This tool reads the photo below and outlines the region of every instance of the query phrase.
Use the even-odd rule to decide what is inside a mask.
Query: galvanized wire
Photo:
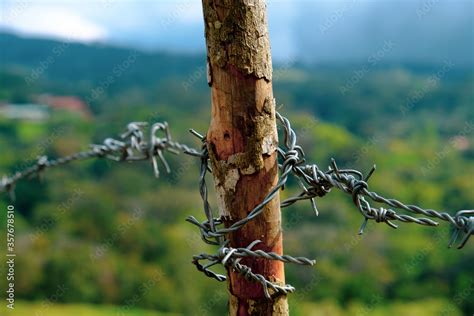
[[[313,209],[318,216],[319,212],[316,206],[315,198],[325,196],[333,187],[351,195],[353,203],[364,217],[364,221],[359,231],[361,235],[369,218],[378,222],[384,222],[394,228],[398,228],[392,221],[397,220],[401,222],[406,222],[429,226],[438,226],[437,222],[429,218],[419,218],[405,214],[399,214],[393,209],[381,207],[377,208],[372,207],[366,197],[373,201],[416,214],[421,214],[428,217],[441,219],[450,223],[454,228],[453,243],[457,234],[464,231],[465,235],[458,248],[462,248],[473,233],[473,222],[472,211],[462,211],[453,216],[445,212],[440,212],[430,209],[424,209],[415,205],[407,205],[395,199],[386,198],[368,189],[368,181],[374,172],[375,165],[365,178],[362,173],[353,169],[339,169],[333,159],[329,168],[324,172],[315,164],[305,164],[303,149],[297,145],[296,134],[288,119],[277,113],[277,117],[284,130],[284,146],[278,149],[279,155],[283,161],[280,165],[281,175],[277,184],[268,194],[261,203],[250,212],[246,218],[241,219],[229,227],[203,232],[206,237],[220,237],[238,230],[261,213],[264,207],[277,193],[285,184],[290,174],[294,175],[303,190],[299,195],[287,199],[281,203],[281,207],[287,207],[301,200],[310,200]],[[190,216],[189,221],[200,227],[202,231],[209,227],[208,221],[200,223],[194,218]]]
[[[193,257],[193,262],[199,271],[203,272],[207,276],[222,282],[226,280],[226,276],[214,272],[209,268],[217,264],[221,264],[227,268],[237,272],[247,279],[252,280],[261,284],[265,295],[268,299],[272,295],[270,290],[278,294],[286,294],[296,290],[290,285],[281,285],[275,282],[270,281],[260,274],[254,273],[250,267],[239,262],[241,258],[247,257],[258,258],[263,258],[271,260],[278,260],[284,262],[305,265],[314,265],[316,261],[301,257],[295,257],[257,250],[251,250],[260,240],[252,242],[247,248],[236,248],[228,247],[229,241],[226,237],[227,233],[237,230],[257,216],[262,212],[264,206],[277,194],[279,189],[284,185],[287,179],[287,175],[283,174],[280,178],[279,182],[262,202],[250,212],[246,218],[235,223],[231,227],[218,229],[217,227],[225,225],[221,218],[214,218],[207,196],[206,174],[209,170],[208,165],[209,162],[207,145],[205,137],[193,132],[197,136],[201,139],[202,143],[200,177],[199,186],[204,210],[207,220],[201,224],[194,216],[189,216],[186,220],[200,228],[201,238],[208,244],[220,246],[217,254],[213,255],[202,253]],[[210,263],[203,265],[199,262],[206,259]]]
[[[399,214],[395,210],[382,207],[378,208],[372,207],[365,197],[377,202],[414,213],[446,220],[454,226],[455,230],[450,245],[454,243],[459,232],[465,232],[465,236],[461,242],[459,248],[463,247],[473,232],[474,217],[467,217],[471,211],[463,211],[453,216],[447,213],[442,213],[429,209],[423,209],[417,206],[404,204],[398,200],[385,198],[374,192],[368,190],[368,181],[374,172],[376,166],[364,177],[362,173],[353,169],[339,169],[333,158],[330,168],[325,172],[321,171],[316,164],[305,164],[304,151],[297,143],[296,134],[288,119],[277,113],[277,117],[284,130],[284,137],[283,146],[277,150],[282,162],[279,166],[281,174],[277,183],[262,201],[244,218],[239,220],[228,227],[218,228],[224,225],[224,221],[220,218],[213,218],[207,198],[207,190],[205,182],[208,161],[205,137],[200,137],[203,143],[200,182],[200,189],[207,221],[200,222],[193,216],[188,216],[187,221],[199,227],[202,239],[209,244],[221,246],[216,256],[203,253],[193,257],[193,262],[202,273],[220,281],[226,280],[226,276],[215,273],[209,268],[221,262],[227,268],[231,267],[244,276],[262,284],[266,296],[270,298],[269,288],[281,294],[286,294],[295,290],[291,285],[280,286],[253,274],[249,267],[235,266],[235,262],[242,257],[262,257],[268,259],[272,258],[286,262],[308,265],[312,265],[316,262],[305,257],[296,258],[286,255],[282,256],[266,253],[261,250],[252,250],[253,243],[246,248],[228,248],[227,234],[237,231],[262,213],[265,205],[274,198],[278,191],[284,187],[290,175],[295,176],[303,191],[296,196],[286,199],[281,203],[281,207],[287,207],[301,200],[310,200],[315,214],[319,214],[314,198],[325,196],[333,187],[351,195],[354,204],[364,217],[364,221],[359,231],[361,235],[369,219],[379,222],[384,222],[394,228],[398,227],[391,221],[407,222],[430,226],[438,226],[437,222],[429,218],[419,218],[405,214]],[[208,264],[203,266],[198,262],[202,260],[209,260]]]
[[[167,123],[156,123],[151,126],[149,137],[145,137],[144,134],[147,123],[143,122],[132,122],[127,125],[127,131],[120,136],[120,140],[110,138],[106,138],[102,144],[94,144],[90,145],[91,149],[56,159],[50,160],[45,156],[38,157],[37,163],[23,170],[15,172],[12,176],[4,176],[0,182],[0,193],[5,192],[9,192],[11,199],[15,199],[14,189],[17,182],[23,179],[41,175],[46,169],[63,165],[76,161],[94,158],[101,158],[121,162],[141,161],[148,160],[152,163],[155,176],[159,177],[159,171],[157,159],[159,159],[167,172],[171,171],[163,153],[166,151],[176,153],[182,152],[195,156],[201,155],[199,151],[184,144],[179,143],[172,140]],[[164,133],[163,137],[157,136],[158,132]]]
[[[197,150],[184,144],[173,141],[167,123],[158,123],[151,125],[149,137],[145,136],[146,122],[133,122],[128,124],[126,132],[121,135],[120,140],[108,138],[100,145],[91,145],[91,149],[51,161],[45,156],[39,157],[36,164],[9,177],[3,177],[0,186],[0,193],[8,190],[14,199],[14,186],[21,179],[41,174],[46,169],[79,160],[94,158],[103,158],[121,162],[150,160],[152,164],[155,176],[159,177],[158,158],[167,172],[171,171],[163,152],[183,153],[200,158],[199,190],[203,203],[203,208],[206,219],[201,223],[193,215],[185,219],[199,228],[201,237],[205,243],[219,247],[215,255],[202,253],[193,257],[193,262],[198,270],[206,275],[219,281],[226,281],[226,276],[213,272],[210,268],[219,264],[240,274],[245,278],[262,284],[265,296],[269,298],[273,295],[286,294],[296,290],[290,285],[282,285],[268,280],[260,274],[252,272],[251,268],[241,263],[242,258],[258,258],[304,265],[314,265],[316,261],[303,257],[295,257],[252,249],[261,241],[256,240],[244,248],[233,248],[229,246],[228,234],[237,231],[262,213],[265,205],[271,201],[286,184],[290,176],[294,177],[302,189],[300,193],[281,202],[282,209],[303,200],[309,200],[316,215],[320,214],[316,204],[316,198],[322,198],[334,188],[350,195],[354,204],[364,218],[359,234],[363,233],[368,220],[385,223],[394,228],[398,227],[393,221],[412,223],[429,226],[439,225],[432,218],[446,221],[453,227],[454,231],[449,244],[449,248],[457,241],[459,234],[464,234],[457,248],[462,248],[474,232],[474,210],[462,210],[453,215],[431,209],[425,209],[415,205],[408,205],[392,198],[387,198],[369,190],[368,181],[375,171],[375,165],[365,177],[360,171],[352,169],[339,169],[334,159],[327,170],[323,171],[315,164],[306,164],[304,150],[297,144],[297,138],[289,120],[276,112],[276,116],[283,129],[283,145],[277,150],[281,163],[279,164],[280,176],[277,183],[262,201],[244,217],[226,228],[222,218],[214,216],[208,197],[206,174],[210,171],[206,138],[193,130],[190,131],[202,141],[201,149]],[[379,203],[392,208],[370,206],[370,202]],[[399,212],[401,211],[426,216],[421,218]],[[164,136],[158,137],[157,132],[162,132]],[[200,262],[204,260],[209,262],[204,265]]]
[[[242,258],[248,257],[257,258],[263,258],[269,260],[276,260],[288,263],[292,263],[306,265],[313,265],[315,261],[302,257],[294,257],[286,255],[281,255],[271,252],[267,252],[260,250],[251,250],[255,245],[261,242],[260,240],[256,240],[245,248],[233,248],[224,246],[228,243],[228,241],[221,247],[216,255],[202,254],[193,257],[193,263],[197,266],[198,270],[204,273],[208,276],[222,282],[226,280],[226,276],[213,272],[209,268],[217,264],[221,264],[227,267],[231,267],[235,271],[243,275],[246,279],[261,283],[266,297],[271,298],[270,288],[275,293],[282,293],[287,294],[294,291],[296,289],[290,285],[281,285],[270,281],[260,274],[252,272],[251,268],[239,262]],[[206,259],[209,263],[204,266],[199,262]]]

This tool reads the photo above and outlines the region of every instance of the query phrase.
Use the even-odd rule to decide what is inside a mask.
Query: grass
[[[291,315],[297,316],[301,315],[310,316],[374,316],[393,315],[416,316],[420,315],[433,316],[443,315],[458,316],[462,315],[458,308],[448,301],[443,299],[425,299],[425,300],[410,302],[391,302],[387,304],[374,305],[374,306],[357,303],[350,303],[344,308],[332,301],[321,301],[316,303],[302,302],[290,302],[292,311]],[[176,316],[180,314],[164,313],[136,308],[126,309],[122,309],[118,306],[83,304],[53,304],[47,301],[41,302],[35,302],[19,301],[15,303],[15,310],[6,309],[5,305],[1,307],[1,315],[24,316]]]
[[[66,316],[64,315],[73,316],[175,316],[179,314],[162,313],[153,311],[132,308],[128,309],[122,308],[122,309],[118,306],[97,305],[81,304],[54,304],[47,302],[33,302],[19,301],[15,303],[15,310],[7,309],[4,304],[1,308],[5,313],[0,313],[2,315],[9,316],[7,315],[22,316]]]

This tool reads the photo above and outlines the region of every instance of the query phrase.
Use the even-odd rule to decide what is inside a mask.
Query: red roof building
[[[85,118],[91,118],[92,114],[87,105],[87,104],[77,97],[73,96],[61,96],[47,95],[43,95],[38,98],[38,101],[41,103],[47,105],[52,109],[62,110],[66,110],[77,113],[81,115]]]

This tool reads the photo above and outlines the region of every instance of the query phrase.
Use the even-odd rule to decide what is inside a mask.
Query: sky
[[[313,62],[367,60],[374,55],[384,54],[383,59],[432,61],[439,62],[448,59],[460,63],[472,63],[474,37],[473,32],[474,0],[320,0],[316,1],[290,0],[268,0],[269,26],[274,60],[302,60]],[[99,42],[150,50],[167,50],[183,52],[205,52],[201,0],[134,0],[1,0],[0,29],[30,36],[46,37],[90,43]],[[383,52],[386,45],[393,47],[387,52]]]

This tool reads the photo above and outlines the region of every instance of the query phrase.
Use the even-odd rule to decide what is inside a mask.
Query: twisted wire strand
[[[428,218],[418,218],[404,214],[399,214],[394,210],[381,207],[377,209],[370,206],[369,202],[363,196],[370,198],[374,202],[380,203],[415,214],[420,214],[428,217],[440,219],[448,222],[454,227],[454,233],[449,246],[450,248],[460,232],[464,232],[465,235],[458,248],[462,248],[473,233],[474,227],[474,211],[470,210],[460,211],[454,216],[445,212],[441,212],[431,209],[424,209],[415,205],[407,205],[393,198],[386,198],[372,191],[368,191],[368,181],[375,170],[375,165],[365,178],[362,173],[353,169],[339,169],[334,159],[332,159],[330,168],[325,172],[321,171],[316,164],[308,165],[298,162],[293,168],[293,173],[303,190],[301,193],[282,202],[282,208],[291,205],[301,200],[310,199],[312,207],[317,215],[318,212],[314,198],[318,197],[322,197],[329,192],[334,187],[352,196],[352,200],[365,219],[359,232],[361,234],[368,220],[372,219],[378,222],[384,222],[394,228],[398,227],[389,220],[395,220],[429,226],[437,226],[438,223]],[[285,144],[296,144],[296,135],[290,126],[289,121],[283,118],[279,114],[279,120],[283,125],[285,133]],[[303,157],[305,153],[300,153]]]
[[[320,214],[316,204],[316,198],[322,198],[334,188],[350,195],[354,204],[364,218],[358,234],[362,234],[368,221],[382,222],[394,228],[399,227],[391,221],[397,221],[429,226],[438,226],[437,222],[429,218],[441,219],[453,226],[454,231],[449,244],[449,248],[456,242],[460,234],[464,234],[457,248],[462,248],[474,232],[474,210],[462,210],[455,215],[430,209],[425,209],[415,205],[408,205],[392,198],[386,198],[368,189],[368,181],[375,170],[375,166],[365,177],[360,171],[352,169],[339,169],[334,159],[327,171],[323,171],[315,164],[305,164],[305,155],[303,149],[297,143],[297,136],[288,119],[277,112],[276,117],[283,129],[283,146],[276,151],[282,163],[279,163],[280,176],[277,183],[262,201],[243,218],[225,228],[223,218],[214,217],[208,198],[206,174],[213,171],[210,169],[206,137],[193,130],[189,130],[203,142],[200,150],[172,140],[167,122],[153,124],[149,130],[149,137],[145,136],[146,122],[132,122],[127,125],[127,130],[120,136],[120,140],[108,138],[101,144],[93,144],[89,150],[52,160],[48,160],[46,156],[39,157],[36,164],[9,177],[3,177],[0,183],[0,193],[8,191],[14,200],[14,188],[17,181],[40,174],[49,168],[67,164],[74,161],[95,158],[102,158],[120,162],[128,162],[148,160],[152,163],[155,176],[159,177],[158,159],[167,172],[171,171],[163,152],[182,153],[199,158],[201,162],[199,180],[199,188],[206,220],[200,222],[193,216],[189,216],[186,220],[199,228],[202,240],[208,244],[220,247],[215,255],[203,253],[192,257],[196,268],[207,276],[220,281],[226,280],[226,276],[213,272],[210,268],[215,265],[220,264],[239,273],[245,278],[261,284],[266,297],[270,298],[272,294],[286,294],[296,290],[290,285],[282,285],[270,281],[260,274],[253,272],[250,267],[240,263],[242,258],[258,258],[304,265],[314,265],[316,261],[303,257],[295,257],[251,249],[261,241],[256,240],[245,248],[229,248],[228,234],[239,230],[262,213],[265,205],[271,201],[286,184],[290,176],[294,176],[302,192],[281,202],[281,208],[288,207],[302,200],[309,200],[316,215]],[[420,218],[405,214],[399,214],[395,209],[406,211],[413,214],[427,216]],[[393,208],[372,207],[368,200]],[[164,133],[164,137],[157,137],[158,132]],[[202,259],[209,262],[205,265],[201,264]]]
[[[253,272],[251,268],[246,265],[240,263],[241,258],[262,258],[270,260],[276,260],[288,263],[292,263],[311,266],[315,264],[315,260],[311,260],[303,257],[294,257],[286,255],[281,255],[271,252],[267,252],[260,250],[251,250],[256,245],[262,241],[256,240],[245,248],[236,248],[226,247],[227,240],[219,250],[216,255],[204,254],[197,255],[193,257],[193,262],[199,271],[203,272],[207,276],[215,279],[221,282],[226,280],[227,276],[216,273],[208,268],[217,264],[221,264],[226,267],[232,269],[247,279],[261,284],[263,288],[265,296],[270,299],[271,297],[270,288],[274,293],[287,294],[296,290],[293,286],[287,284],[283,285],[267,280],[263,275]],[[203,265],[199,262],[206,259],[210,263]]]
[[[5,192],[9,192],[12,200],[15,200],[14,190],[16,183],[21,180],[35,176],[40,176],[46,169],[63,165],[76,161],[94,158],[102,158],[119,162],[129,161],[128,162],[151,160],[155,174],[158,178],[159,174],[157,159],[161,161],[167,172],[171,171],[163,153],[165,151],[171,152],[176,154],[181,152],[193,156],[201,157],[201,152],[187,145],[178,142],[172,141],[167,122],[156,123],[151,126],[149,139],[145,141],[144,132],[144,128],[148,125],[143,122],[132,122],[127,125],[127,131],[120,135],[121,140],[110,138],[106,138],[102,144],[92,144],[90,150],[82,151],[71,155],[50,160],[45,156],[40,156],[35,164],[21,171],[17,171],[11,176],[4,176],[0,182],[0,193]],[[161,137],[155,136],[158,131],[164,132],[165,136]]]
[[[368,181],[375,170],[375,166],[365,178],[360,171],[352,169],[339,169],[333,159],[331,167],[325,172],[321,171],[316,164],[304,165],[304,153],[301,147],[297,145],[296,135],[288,119],[277,113],[277,118],[284,128],[284,148],[279,148],[278,152],[283,161],[280,165],[281,175],[277,184],[268,194],[261,203],[254,208],[246,217],[236,222],[229,227],[220,229],[211,229],[209,220],[200,223],[193,217],[189,217],[187,220],[200,228],[203,239],[207,240],[212,237],[217,238],[223,238],[227,234],[238,230],[256,217],[261,214],[265,205],[275,196],[280,189],[284,188],[290,174],[295,176],[303,190],[299,195],[284,200],[280,207],[287,207],[301,200],[310,200],[315,214],[319,214],[314,198],[325,196],[334,187],[346,193],[351,195],[353,202],[364,218],[358,234],[362,234],[369,219],[385,223],[394,228],[399,227],[391,221],[397,221],[428,226],[438,226],[437,222],[429,218],[419,218],[405,214],[398,214],[395,210],[382,207],[378,208],[373,208],[364,197],[368,197],[374,202],[378,202],[389,206],[429,217],[442,219],[452,224],[455,230],[449,246],[455,242],[460,232],[464,231],[465,235],[458,248],[462,248],[473,233],[474,217],[468,217],[466,213],[453,215],[423,208],[413,205],[406,205],[396,199],[387,199],[376,193],[368,190]],[[256,252],[248,253],[244,251],[240,255],[254,256]],[[220,222],[218,226],[224,223]]]
[[[265,205],[269,203],[274,198],[281,188],[283,188],[287,181],[289,176],[293,170],[294,166],[301,161],[300,155],[304,156],[302,148],[296,145],[296,135],[288,119],[277,113],[277,118],[284,123],[285,130],[286,132],[284,142],[287,147],[287,151],[280,150],[277,152],[285,159],[281,166],[282,172],[277,183],[262,201],[244,218],[237,221],[227,228],[217,229],[211,232],[207,232],[209,236],[218,237],[222,237],[229,233],[234,232],[238,230],[263,212]]]
[[[226,246],[229,242],[226,235],[231,232],[235,232],[262,213],[264,206],[272,200],[281,188],[285,185],[294,165],[300,160],[298,154],[303,152],[292,139],[286,138],[285,142],[289,147],[287,153],[280,151],[279,153],[285,158],[282,167],[283,171],[276,186],[269,192],[262,202],[258,205],[244,218],[234,223],[230,226],[226,228],[217,228],[225,223],[221,218],[214,218],[207,197],[207,188],[205,179],[208,163],[208,153],[207,149],[206,138],[197,133],[193,133],[200,138],[203,144],[201,155],[201,168],[199,186],[205,214],[207,219],[203,222],[199,222],[194,216],[189,216],[186,220],[200,228],[201,239],[208,244],[221,246],[216,255],[212,255],[204,253],[193,257],[193,262],[198,270],[202,272],[207,276],[220,281],[226,280],[226,276],[222,275],[209,269],[216,264],[221,264],[228,268],[231,268],[245,278],[259,283],[263,286],[264,293],[267,298],[271,298],[270,289],[277,294],[285,294],[295,291],[294,287],[287,284],[281,285],[266,279],[263,275],[253,272],[251,268],[240,263],[239,260],[246,257],[257,258],[262,258],[270,260],[278,260],[283,262],[304,265],[314,265],[316,261],[303,257],[294,257],[287,255],[281,255],[271,252],[266,252],[262,250],[251,250],[260,240],[255,241],[246,248],[231,248]],[[201,260],[208,260],[210,263],[203,265],[198,262]],[[285,121],[290,124],[288,120]]]

